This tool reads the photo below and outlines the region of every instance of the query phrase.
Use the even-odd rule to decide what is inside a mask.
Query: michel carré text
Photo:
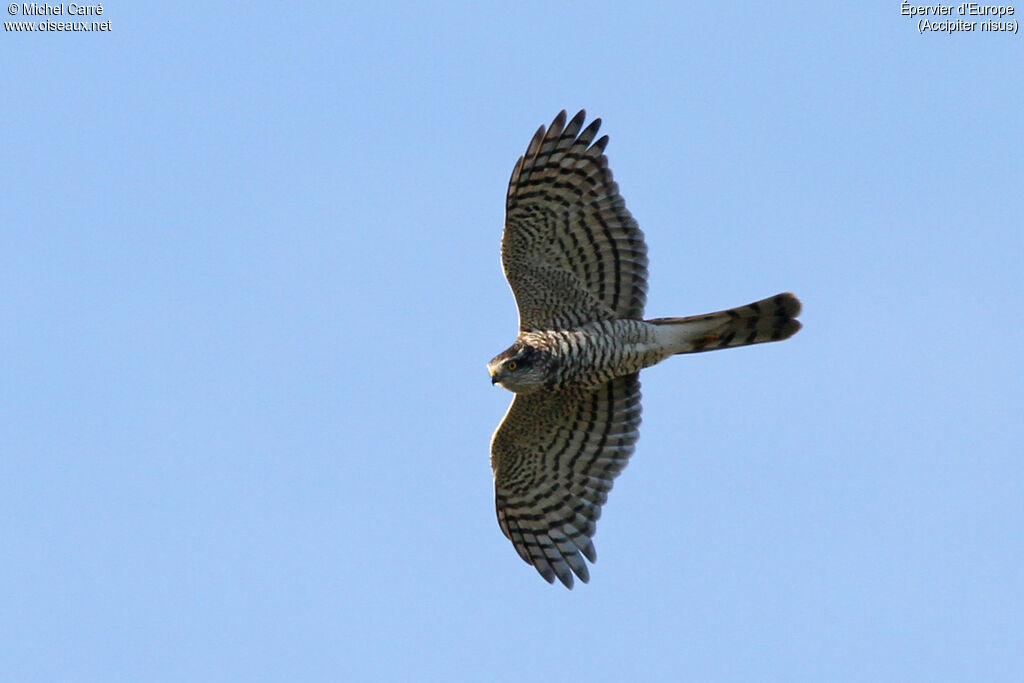
[[[102,15],[103,11],[102,4],[94,5],[84,5],[75,3],[50,5],[45,3],[41,4],[35,3],[22,3],[22,14],[29,16],[62,16],[66,15],[79,16],[95,16]]]

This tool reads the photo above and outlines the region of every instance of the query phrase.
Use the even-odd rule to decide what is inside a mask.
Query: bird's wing
[[[597,560],[592,540],[601,509],[617,475],[624,469],[637,441],[641,415],[641,392],[637,373],[615,379],[593,391],[573,390],[517,395],[491,441],[491,457],[495,483],[497,517],[502,531],[512,542],[521,557],[551,583],[557,577],[568,589],[573,586],[573,573],[585,583],[590,576],[584,559]]]
[[[512,171],[507,197],[505,226],[502,244],[502,262],[506,277],[517,301],[521,330],[568,328],[585,322],[616,317],[642,319],[647,287],[647,257],[643,233],[626,208],[603,151],[609,139],[606,135],[593,142],[601,121],[596,119],[580,132],[586,113],[582,110],[566,125],[566,111],[562,111],[546,130],[542,125]]]

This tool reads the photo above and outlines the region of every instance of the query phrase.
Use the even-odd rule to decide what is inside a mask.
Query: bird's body
[[[519,334],[516,343],[489,363],[492,381],[518,394],[574,388],[591,389],[614,379],[654,365],[672,355],[745,345],[788,338],[800,325],[792,318],[799,309],[799,302],[788,292],[747,306],[718,313],[691,317],[644,320],[620,319],[594,321],[568,330],[523,331]],[[503,366],[506,360],[523,357],[545,369],[544,375],[516,383],[515,372],[506,372]]]
[[[498,522],[521,556],[547,579],[572,587],[574,574],[586,582],[589,573],[581,555],[593,562],[596,558],[591,537],[614,477],[624,468],[637,440],[640,417],[639,371],[674,355],[787,339],[800,329],[798,299],[788,292],[727,311],[682,318],[642,319],[646,295],[647,259],[643,234],[625,207],[603,154],[607,136],[592,144],[600,118],[581,131],[585,113],[581,111],[568,124],[563,110],[547,130],[542,126],[513,170],[509,188],[502,251],[503,266],[520,311],[520,331],[514,344],[487,364],[493,382],[517,394],[491,442]]]
[[[592,322],[573,329],[522,332],[515,343],[506,353],[508,358],[520,356],[536,357],[536,363],[545,368],[545,373],[535,381],[516,383],[514,373],[507,373],[510,379],[504,380],[505,372],[502,367],[503,354],[498,356],[492,372],[492,381],[519,394],[531,393],[540,390],[554,391],[571,388],[588,389],[607,382],[616,377],[638,371],[656,363],[665,357],[664,346],[658,342],[655,326],[637,320],[606,320]]]

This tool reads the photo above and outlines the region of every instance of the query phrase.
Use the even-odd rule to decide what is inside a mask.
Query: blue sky
[[[11,681],[201,680],[660,680],[1003,681],[1024,679],[1024,426],[1024,282],[1022,37],[987,33],[921,35],[895,2],[839,3],[558,4],[114,3],[103,6],[110,33],[4,33],[0,227],[0,507],[0,659]],[[590,585],[550,586],[518,558],[496,524],[487,443],[511,396],[489,384],[484,363],[514,339],[517,312],[498,265],[507,176],[538,125],[582,107],[603,119],[612,170],[650,245],[650,317],[706,313],[792,289],[804,301],[803,331],[786,343],[674,358],[642,374],[645,416],[637,451],[603,509]]]

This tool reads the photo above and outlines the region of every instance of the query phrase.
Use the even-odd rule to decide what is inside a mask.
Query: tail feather
[[[801,303],[793,294],[787,292],[743,306],[715,313],[679,318],[659,318],[645,321],[662,327],[664,334],[659,333],[672,354],[692,353],[787,339],[801,329],[802,324],[794,318],[800,313]]]

